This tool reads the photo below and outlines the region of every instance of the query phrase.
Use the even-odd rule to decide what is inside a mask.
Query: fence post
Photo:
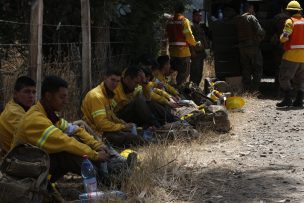
[[[29,71],[30,77],[35,80],[36,80],[37,94],[37,99],[39,99],[41,95],[41,77],[42,55],[42,38],[43,16],[43,0],[34,0],[32,4],[31,9],[30,30],[30,37],[31,35],[30,44],[30,58]]]
[[[90,5],[90,1],[88,0],[80,0],[81,2],[81,16],[82,36],[82,95],[84,95],[92,86],[91,65],[91,34]]]

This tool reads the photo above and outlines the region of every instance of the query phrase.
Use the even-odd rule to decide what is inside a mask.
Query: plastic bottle
[[[221,9],[219,9],[218,12],[218,20],[221,20],[219,21],[223,20],[223,13]]]
[[[84,189],[86,193],[95,192],[97,191],[97,187],[96,174],[94,167],[90,160],[89,160],[87,155],[85,155],[83,156],[84,160],[82,163],[81,168],[81,172],[83,179]]]
[[[113,198],[126,199],[126,197],[127,197],[125,193],[121,191],[110,191],[106,192],[98,191],[97,192],[85,193],[83,193],[79,195],[79,200],[80,198],[81,203],[86,203],[93,202],[95,200],[100,200],[104,199]]]
[[[136,124],[133,124],[132,131],[131,129],[131,134],[136,135],[137,135],[137,128]]]
[[[143,138],[147,141],[151,141],[153,138],[153,132],[149,129],[145,129],[147,130],[144,130],[143,134]]]

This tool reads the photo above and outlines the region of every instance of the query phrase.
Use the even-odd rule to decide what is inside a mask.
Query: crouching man
[[[90,160],[98,167],[102,161],[107,161],[110,169],[111,165],[111,156],[116,156],[116,154],[111,151],[102,143],[96,140],[82,128],[69,123],[64,119],[59,117],[57,113],[62,110],[68,102],[68,83],[62,79],[55,76],[50,76],[45,78],[42,84],[41,96],[42,96],[41,100],[37,102],[37,104],[31,107],[22,120],[14,137],[13,147],[20,143],[29,143],[45,150],[50,154],[50,166],[51,182],[55,182],[64,175],[69,172],[81,175],[81,164],[83,160],[82,156],[87,155]]]

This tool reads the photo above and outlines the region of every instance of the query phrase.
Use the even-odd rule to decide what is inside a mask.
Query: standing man
[[[34,104],[36,95],[36,83],[31,78],[24,76],[17,78],[14,88],[14,94],[13,99],[9,101],[6,105],[4,110],[0,116],[0,146],[4,153],[6,153],[10,150],[17,127],[21,121],[24,115],[30,108]]]
[[[297,1],[291,1],[287,6],[286,10],[287,10],[291,17],[291,18],[286,20],[284,29],[282,34],[280,40],[284,45],[284,50],[285,50],[281,64],[280,68],[279,79],[280,85],[284,92],[284,97],[283,102],[277,103],[277,107],[287,107],[285,106],[303,107],[304,78],[304,19],[301,14],[302,9],[300,5]],[[296,99],[292,103],[291,93],[294,88],[297,92]]]
[[[190,80],[198,86],[199,86],[200,83],[202,79],[203,73],[204,60],[206,57],[205,49],[204,45],[207,44],[202,42],[206,42],[206,36],[204,32],[203,27],[201,23],[202,17],[201,11],[197,9],[193,10],[192,20],[193,22],[191,27],[194,36],[197,41],[200,41],[204,44],[201,46],[191,47],[191,63],[190,76]]]
[[[166,30],[169,43],[169,51],[171,59],[172,64],[172,68],[177,71],[177,78],[176,76],[177,85],[179,86],[185,83],[190,73],[190,58],[191,54],[190,51],[189,46],[201,46],[201,43],[195,40],[191,30],[190,22],[183,14],[185,10],[185,6],[181,3],[177,3],[175,7],[175,13],[173,18],[168,22]]]
[[[263,69],[263,60],[261,52],[260,47],[259,48],[260,43],[264,37],[265,33],[258,21],[254,15],[255,13],[253,5],[249,4],[245,4],[244,9],[245,13],[241,16],[238,17],[236,21],[237,25],[238,39],[238,43],[240,54],[240,58],[242,69],[242,78],[245,91],[246,90],[252,91],[256,91],[259,89],[260,81],[262,77]]]

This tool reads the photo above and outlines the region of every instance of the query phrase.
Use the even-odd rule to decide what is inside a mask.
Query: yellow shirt
[[[1,149],[2,149],[7,152],[10,150],[13,139],[14,134],[22,118],[26,112],[25,111],[20,105],[19,105],[12,100],[7,103],[3,112],[1,113],[0,118],[0,143]]]
[[[304,49],[293,49],[285,51],[283,55],[283,59],[288,61],[300,63],[304,63]],[[284,43],[288,41],[290,39],[285,37],[284,38],[284,33],[288,35],[289,36],[292,34],[293,30],[293,23],[291,19],[287,19],[285,23],[285,26],[283,30],[283,33],[280,38],[281,43]],[[297,14],[293,16],[297,17],[295,16],[300,16],[300,14]]]
[[[179,92],[173,87],[169,84],[165,76],[158,70],[157,70],[153,73],[155,77],[155,83],[157,79],[158,80],[164,85],[164,87],[165,91],[170,94],[174,96],[178,96],[179,94]]]
[[[28,143],[36,146],[45,150],[50,154],[54,153],[65,152],[80,156],[87,155],[89,159],[97,161],[99,157],[97,150],[102,146],[102,143],[97,141],[89,134],[82,128],[78,127],[73,134],[74,137],[70,136],[62,131],[66,129],[65,127],[67,122],[62,119],[54,125],[48,117],[43,107],[39,101],[38,103],[29,109],[24,116],[14,136],[14,140],[12,146],[15,146],[20,143]],[[81,140],[79,141],[75,138],[76,137]]]
[[[187,57],[191,56],[191,55],[190,51],[189,46],[169,46],[169,52],[171,57]],[[183,22],[183,33],[186,39],[186,41],[189,45],[194,46],[197,44],[197,43],[192,33],[190,21],[186,18],[185,18]]]
[[[108,97],[105,88],[104,83],[102,83],[87,93],[83,101],[81,109],[83,114],[83,119],[94,129],[99,132],[113,132],[122,130],[125,126],[126,123],[120,119],[114,114],[113,109],[114,100],[109,98]]]

